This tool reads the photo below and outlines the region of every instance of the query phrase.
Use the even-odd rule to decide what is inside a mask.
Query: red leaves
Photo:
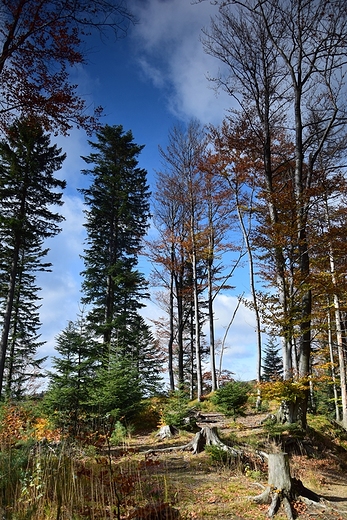
[[[7,19],[0,33],[3,44],[0,56],[0,93],[2,101],[0,109],[0,128],[5,129],[20,112],[24,116],[34,116],[39,119],[46,130],[52,130],[66,134],[73,124],[92,130],[97,127],[97,120],[100,115],[100,106],[91,116],[86,113],[86,102],[77,93],[77,86],[70,83],[67,71],[70,67],[84,62],[84,54],[81,49],[82,26],[78,24],[77,18],[79,14],[78,10],[83,8],[83,3],[64,2],[64,6],[59,2],[28,0],[17,0],[5,3],[8,11],[3,14]]]

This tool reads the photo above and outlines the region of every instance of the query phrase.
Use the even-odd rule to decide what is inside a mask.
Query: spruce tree
[[[147,172],[139,167],[137,158],[143,148],[133,142],[133,137],[130,131],[124,132],[122,126],[110,126],[106,125],[97,134],[97,142],[90,142],[93,152],[83,160],[92,168],[83,170],[84,174],[90,176],[92,181],[88,188],[80,190],[84,197],[86,208],[86,224],[87,236],[83,259],[85,266],[82,285],[83,297],[82,301],[91,308],[88,318],[96,333],[103,340],[100,355],[106,367],[113,356],[126,356],[134,347],[134,324],[146,293],[147,284],[143,275],[136,268],[142,240],[148,228],[149,210],[149,192],[146,178]]]
[[[0,289],[2,324],[2,331],[0,343],[0,394],[2,390],[6,359],[11,344],[11,358],[8,363],[10,379],[7,383],[7,388],[11,387],[14,366],[13,361],[19,347],[17,335],[21,323],[21,333],[20,340],[22,347],[26,342],[27,353],[23,362],[28,362],[29,352],[32,357],[38,345],[36,332],[40,325],[35,307],[37,300],[37,292],[39,288],[35,286],[35,272],[49,270],[52,264],[42,261],[49,250],[43,247],[45,239],[55,236],[60,231],[59,224],[64,219],[60,214],[52,211],[53,206],[62,206],[62,191],[65,187],[65,181],[56,179],[53,174],[61,168],[65,155],[54,145],[50,145],[50,137],[35,120],[28,119],[21,121],[17,120],[9,130],[7,138],[0,142],[0,241],[1,245],[0,260],[1,284]],[[29,302],[33,303],[32,309]]]
[[[133,323],[132,331],[133,333],[133,338],[130,344],[133,348],[129,354],[133,360],[135,360],[137,372],[141,390],[143,395],[148,396],[157,394],[162,388],[163,380],[161,374],[161,368],[165,362],[165,356],[160,348],[158,340],[154,338],[149,326],[141,316],[137,316]]]
[[[45,396],[45,406],[49,411],[58,413],[59,423],[70,429],[71,434],[76,435],[83,422],[80,414],[87,418],[90,414],[91,408],[91,396],[96,384],[95,379],[98,366],[97,355],[97,345],[91,333],[88,329],[85,318],[82,314],[75,322],[70,321],[67,326],[58,336],[56,342],[56,347],[59,357],[53,357],[52,368],[48,390]]]
[[[262,380],[267,382],[274,381],[278,380],[283,378],[283,362],[282,357],[279,352],[280,350],[272,338],[270,338],[264,349],[264,360],[262,366]]]

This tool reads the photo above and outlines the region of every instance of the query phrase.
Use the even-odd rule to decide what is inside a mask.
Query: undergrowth
[[[248,500],[249,495],[258,494],[257,486],[266,484],[266,464],[262,464],[256,453],[266,443],[269,450],[281,449],[284,442],[294,439],[301,443],[304,439],[302,432],[294,426],[281,426],[269,425],[256,431],[231,421],[226,430],[219,432],[223,442],[234,447],[245,446],[256,455],[252,458],[246,450],[241,464],[235,464],[235,460],[227,451],[211,445],[198,455],[185,452],[156,453],[156,446],[160,441],[149,434],[143,435],[145,446],[153,447],[151,453],[139,452],[141,436],[132,427],[116,424],[112,436],[108,439],[91,436],[82,443],[66,438],[51,427],[46,419],[40,420],[26,411],[20,411],[10,407],[2,412],[0,435],[0,515],[9,520],[130,520],[141,519],[190,520],[238,518],[245,520],[260,520],[266,516],[266,510]],[[336,425],[327,420],[309,415],[309,437],[326,447],[333,443],[342,448],[345,436],[344,430],[336,431]],[[193,433],[181,432],[178,440],[170,439],[165,445],[184,444],[188,437],[192,439]],[[296,475],[301,479],[304,459],[294,455],[293,464]],[[321,486],[322,480],[313,481],[316,474],[306,461],[306,481]],[[159,416],[158,409],[162,409],[162,402],[158,402],[155,409],[149,409],[150,417]],[[186,401],[180,396],[175,396],[175,413],[180,411],[178,404]],[[275,520],[281,520],[286,517],[279,511]],[[323,447],[316,454],[322,453]]]

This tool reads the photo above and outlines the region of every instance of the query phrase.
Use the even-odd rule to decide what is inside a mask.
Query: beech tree
[[[175,288],[170,282],[170,290],[175,289],[177,302],[179,341],[179,385],[183,385],[184,371],[184,331],[188,332],[188,343],[195,348],[190,348],[191,388],[193,388],[193,379],[196,378],[198,398],[202,396],[201,336],[202,313],[199,297],[201,290],[201,280],[199,274],[202,248],[208,243],[201,232],[202,226],[203,203],[202,192],[198,182],[202,177],[200,166],[206,145],[205,137],[198,121],[192,121],[188,126],[186,131],[182,128],[176,127],[171,130],[169,137],[169,144],[165,150],[160,149],[164,167],[166,171],[160,174],[161,192],[157,192],[157,201],[162,201],[167,207],[159,209],[157,221],[163,226],[162,231],[170,238],[171,250],[165,264],[170,269]],[[171,202],[169,206],[163,199],[163,188]],[[173,316],[173,299],[170,298],[171,308],[168,312]]]
[[[293,144],[292,165],[293,198],[296,228],[295,245],[297,265],[297,281],[300,298],[300,315],[297,372],[296,377],[304,381],[310,374],[312,290],[310,282],[310,256],[308,238],[308,220],[310,205],[322,157],[329,156],[338,169],[340,165],[340,153],[345,134],[346,113],[344,84],[346,45],[345,33],[347,17],[345,3],[341,0],[329,4],[324,0],[292,1],[270,0],[266,2],[257,2],[253,0],[235,1],[217,1],[219,13],[212,22],[210,29],[205,31],[204,47],[207,52],[221,60],[225,65],[224,72],[216,81],[236,99],[243,115],[248,121],[261,143],[264,181],[268,195],[267,200],[269,215],[274,227],[278,221],[278,208],[273,187],[276,171],[273,167],[273,154],[277,131],[282,135],[285,130]],[[300,421],[305,428],[309,390],[308,385],[304,397],[298,397],[290,412],[290,421]],[[279,247],[276,259],[276,271],[281,298],[285,298],[285,288],[283,284],[285,263]],[[289,349],[284,348],[284,363],[285,377],[293,377],[293,367]]]
[[[59,225],[64,217],[53,211],[53,207],[62,205],[62,191],[65,187],[66,182],[53,177],[54,173],[61,168],[65,156],[56,145],[50,145],[50,136],[45,134],[40,124],[33,120],[16,121],[10,129],[8,138],[0,142],[0,168],[1,172],[0,189],[0,224],[2,288],[1,298],[3,320],[0,347],[0,394],[2,389],[5,365],[9,347],[9,341],[17,341],[18,327],[24,323],[24,318],[19,315],[19,308],[33,328],[30,341],[34,341],[32,334],[37,330],[38,320],[30,316],[31,309],[28,305],[28,299],[35,305],[37,299],[36,295],[38,288],[33,285],[35,271],[48,271],[52,264],[42,261],[49,249],[43,247],[44,241],[60,232]],[[25,285],[30,275],[31,286]],[[26,339],[30,337],[27,330]],[[13,359],[13,343],[11,349]],[[31,288],[31,295],[27,292]]]
[[[88,114],[88,105],[78,92],[78,85],[73,84],[69,78],[71,68],[86,61],[85,39],[96,31],[104,38],[108,35],[117,36],[126,31],[127,25],[135,19],[126,8],[123,1],[111,0],[97,0],[93,1],[79,0],[41,0],[2,0],[0,6],[2,24],[0,30],[0,129],[6,129],[20,113],[22,117],[33,116],[40,120],[45,129],[65,133],[75,124],[88,129],[95,127],[101,108],[97,107],[92,114]]]
[[[210,360],[212,385],[215,390],[217,383],[215,360],[214,315],[213,309],[214,299],[220,290],[228,288],[227,281],[230,275],[225,275],[225,269],[221,261],[222,252],[232,247],[226,239],[226,230],[230,228],[232,222],[227,185],[222,177],[215,175],[213,161],[207,150],[208,143],[207,134],[197,121],[192,121],[186,129],[176,127],[169,133],[169,146],[164,150],[160,150],[164,165],[158,175],[157,189],[155,195],[154,221],[161,237],[149,245],[152,262],[156,267],[156,280],[165,285],[168,295],[166,300],[161,295],[161,302],[165,302],[165,309],[169,315],[168,357],[171,389],[174,390],[174,357],[175,345],[177,350],[177,360],[178,384],[180,388],[186,380],[188,365],[190,370],[191,392],[196,378],[198,399],[202,391],[201,362],[198,358],[206,355],[201,330],[204,321],[209,320]]]

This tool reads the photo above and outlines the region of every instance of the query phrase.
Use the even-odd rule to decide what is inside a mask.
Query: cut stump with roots
[[[287,453],[273,453],[268,455],[268,484],[264,492],[257,496],[251,499],[258,504],[270,504],[267,515],[269,518],[273,518],[282,503],[288,520],[294,520],[292,508],[290,502],[302,496],[310,498],[314,502],[319,503],[319,496],[304,487],[300,480],[292,479],[290,473],[289,458]]]
[[[149,450],[149,452],[165,452],[181,450],[182,451],[192,451],[194,455],[202,452],[206,446],[216,446],[220,449],[229,453],[236,458],[240,458],[242,456],[242,452],[231,447],[222,442],[218,435],[217,428],[215,427],[203,426],[200,431],[196,433],[193,439],[188,443],[184,445],[180,446],[175,446],[164,448]]]

